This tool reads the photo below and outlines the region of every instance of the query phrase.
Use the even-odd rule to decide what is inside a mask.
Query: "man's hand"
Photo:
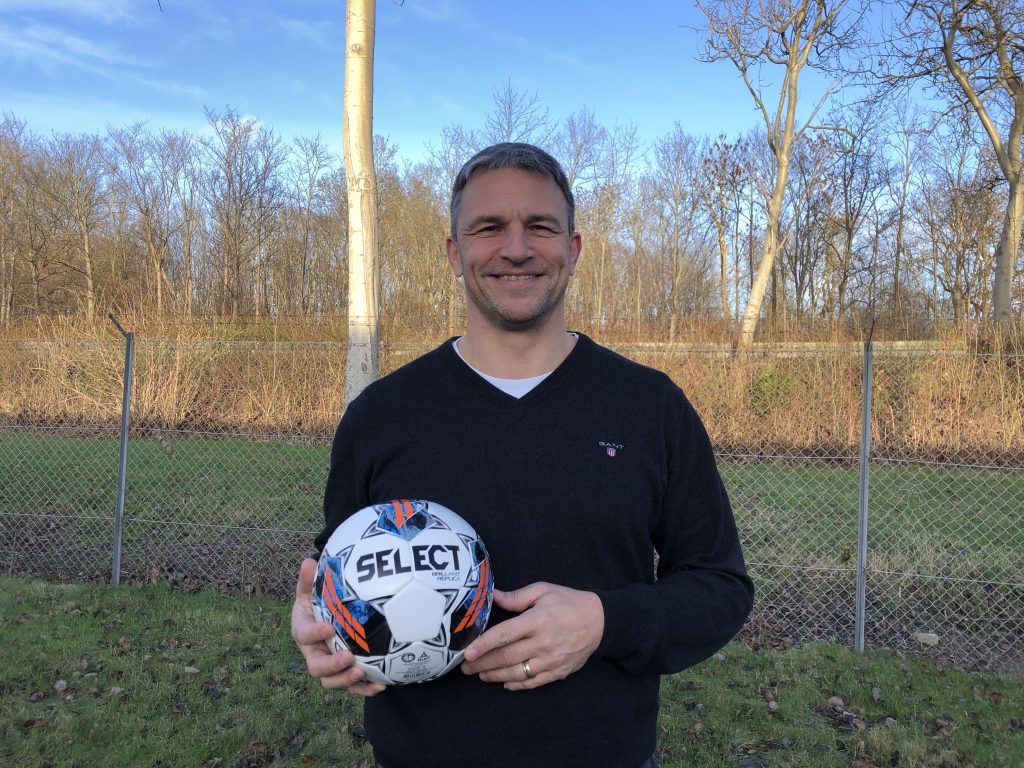
[[[503,609],[521,614],[489,629],[466,648],[462,671],[468,674],[478,674],[485,682],[501,682],[509,691],[534,688],[562,679],[580,669],[597,648],[603,635],[604,619],[603,606],[596,594],[538,581],[513,592],[494,590],[493,597],[496,604]]]
[[[301,564],[291,619],[291,630],[293,639],[304,658],[310,675],[319,679],[325,688],[336,689],[340,688],[361,696],[372,696],[384,690],[385,686],[364,681],[364,672],[355,665],[355,656],[347,651],[332,652],[327,643],[334,633],[334,627],[328,623],[317,621],[313,612],[312,587],[318,562],[306,558]]]

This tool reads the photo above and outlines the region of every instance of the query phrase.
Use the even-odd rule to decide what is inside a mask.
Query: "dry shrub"
[[[13,421],[32,424],[77,423],[105,424],[116,423],[120,417],[124,359],[123,347],[114,342],[94,340],[84,341],[43,340],[37,341],[6,342],[0,345],[0,379],[10,383],[0,390],[0,414]]]
[[[157,318],[121,318],[122,324],[136,333],[132,423],[164,428],[279,435],[330,435],[341,413],[344,393],[344,329],[340,319],[291,323],[226,321],[185,323]],[[803,345],[735,351],[726,346],[623,341],[612,346],[629,357],[667,372],[688,393],[721,453],[745,457],[808,457],[847,462],[857,458],[860,437],[863,355],[859,344]],[[883,457],[925,457],[1005,464],[1024,456],[1024,357],[996,355],[932,348],[909,349],[875,344],[873,451]],[[110,322],[56,319],[35,330],[45,338],[0,341],[0,419],[42,425],[67,422],[109,425],[119,422],[125,342]],[[440,342],[425,328],[419,337],[382,333],[381,370],[386,374]]]
[[[892,355],[881,358],[875,376],[874,401],[874,441],[882,454],[929,456],[972,463],[998,463],[1019,458],[1024,452],[1024,358],[1010,355],[1001,356],[955,352]]]
[[[701,416],[714,442],[725,453],[733,452],[747,456],[809,456],[827,459],[843,459],[855,454],[860,432],[861,381],[861,359],[847,348],[834,346],[805,350],[748,351],[738,352],[705,349],[683,352],[663,367],[683,388]]]

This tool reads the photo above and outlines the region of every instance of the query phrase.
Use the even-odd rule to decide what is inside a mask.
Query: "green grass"
[[[171,435],[165,439],[135,437],[129,443],[126,513],[139,520],[157,520],[184,514],[203,525],[250,525],[272,513],[276,526],[301,530],[319,526],[319,502],[326,473],[329,446]],[[920,547],[920,532],[970,549],[989,546],[995,533],[1012,535],[1004,548],[1013,558],[1024,545],[1018,513],[1024,506],[1024,472],[951,467],[874,465],[871,470],[872,545],[885,548]],[[801,465],[724,463],[720,466],[742,527],[755,529],[748,547],[784,528],[801,534],[767,538],[774,553],[806,555],[808,551],[842,551],[856,541],[860,473],[857,468],[806,463]],[[108,439],[0,431],[0,513],[13,507],[34,511],[48,507],[65,511],[106,514],[114,507],[117,476],[118,444],[114,431]]]
[[[288,634],[288,601],[266,597],[230,598],[207,592],[189,594],[164,587],[65,586],[2,576],[0,594],[0,764],[23,766],[162,766],[356,766],[370,754],[359,738],[361,707],[355,698],[326,691],[308,677]],[[1024,766],[1024,678],[964,672],[880,653],[856,654],[830,644],[756,653],[734,642],[706,663],[664,680],[658,745],[666,768],[689,766],[760,766],[821,768],[859,766]],[[834,695],[844,700],[841,709],[828,704]]]
[[[1024,471],[883,464],[871,467],[867,643],[874,646],[914,648],[913,632],[936,633],[942,641],[933,654],[971,665],[1015,668],[1024,660],[1021,637],[1024,608],[1024,527],[1018,523],[1024,504]],[[165,438],[135,437],[130,441],[122,568],[128,580],[151,579],[154,567],[165,577],[231,590],[290,591],[296,557],[308,553],[311,534],[321,526],[321,498],[329,446],[172,434]],[[722,463],[722,467],[767,625],[759,628],[775,638],[852,640],[860,474],[856,467],[833,464]],[[0,561],[8,571],[61,579],[98,579],[109,573],[119,446],[115,436],[105,439],[0,431]]]
[[[273,514],[274,526],[304,531],[316,526],[330,447],[224,438],[175,437],[164,438],[134,438],[129,441],[125,514],[139,520],[166,520],[181,516],[203,525],[252,525]],[[110,439],[0,432],[0,513],[13,508],[37,511],[51,508],[82,514],[111,514],[116,502],[119,444],[116,434]]]

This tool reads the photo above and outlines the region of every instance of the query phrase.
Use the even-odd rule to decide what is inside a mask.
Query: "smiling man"
[[[665,374],[636,364],[566,328],[563,300],[583,247],[574,225],[574,200],[563,170],[549,154],[528,144],[498,144],[469,159],[453,183],[447,259],[466,289],[467,331],[370,386],[347,408],[336,433],[324,500],[325,526],[315,541],[321,548],[338,524],[362,507],[400,497],[438,501],[466,518],[486,542],[497,585],[489,628],[467,648],[462,669],[427,684],[387,688],[366,682],[348,652],[332,653],[325,644],[334,627],[314,621],[310,593],[316,562],[302,563],[292,615],[292,633],[311,674],[327,686],[365,696],[365,727],[381,768],[559,768],[647,768],[654,765],[660,677],[700,662],[731,639],[748,615],[753,595],[729,505],[706,432],[681,390]]]

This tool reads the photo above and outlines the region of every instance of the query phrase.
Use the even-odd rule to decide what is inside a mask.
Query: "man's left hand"
[[[519,690],[535,688],[564,678],[581,668],[597,648],[603,635],[604,616],[602,603],[596,594],[538,581],[510,593],[495,589],[493,595],[495,604],[505,610],[520,614],[489,629],[467,647],[461,670],[468,674],[479,674],[482,681],[503,683],[507,690]]]

